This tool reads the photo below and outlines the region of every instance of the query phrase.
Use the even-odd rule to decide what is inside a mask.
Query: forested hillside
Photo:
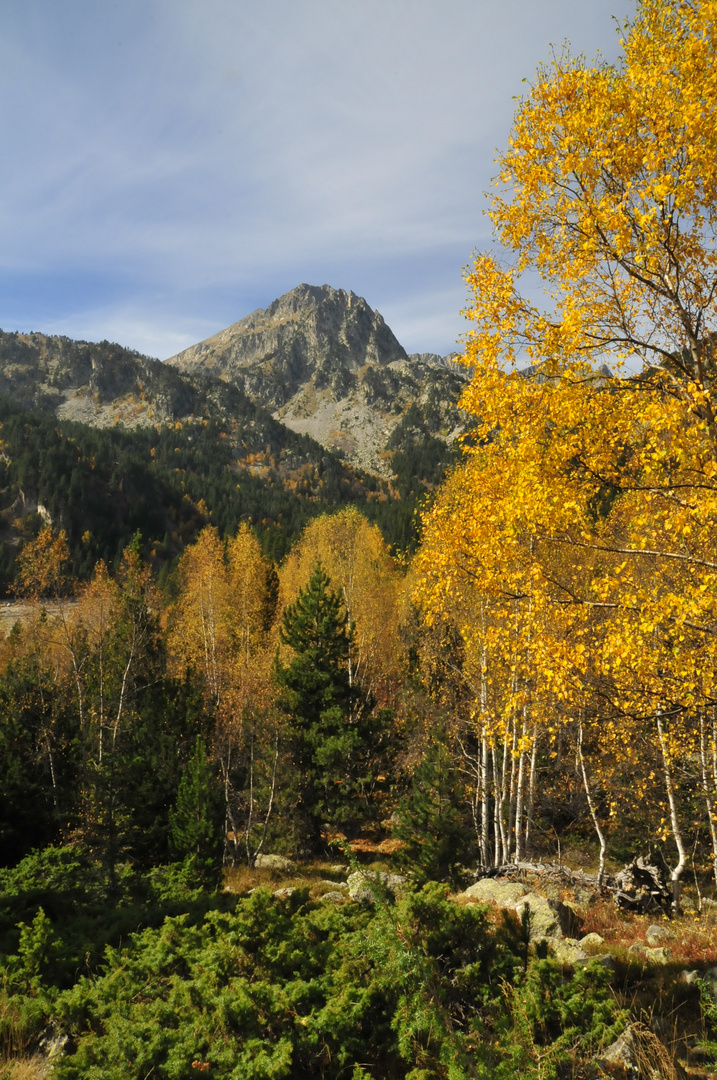
[[[234,409],[232,422],[188,419],[129,431],[119,428],[97,428],[22,409],[8,399],[0,399],[0,526],[0,588],[7,594],[12,582],[17,551],[48,520],[66,531],[74,575],[86,581],[99,558],[116,569],[124,547],[137,531],[143,536],[143,553],[158,574],[166,573],[188,542],[210,521],[222,535],[233,534],[241,521],[253,524],[265,552],[277,561],[283,557],[310,517],[347,504],[362,506],[396,551],[410,549],[416,541],[416,510],[441,477],[453,454],[442,442],[427,449],[419,445],[421,430],[408,432],[396,461],[398,476],[395,484],[356,470],[306,436],[296,435],[245,399],[241,418]]]
[[[398,436],[406,456],[394,489],[356,475],[330,455],[322,471],[290,456],[301,442],[252,449],[238,462],[229,432],[205,422],[130,434],[76,429],[7,407],[2,430],[8,499],[38,512],[10,523],[26,540],[6,570],[26,613],[0,645],[0,1067],[3,1077],[108,1078],[189,1077],[419,1080],[713,1077],[717,1053],[717,467],[716,338],[717,11],[712,0],[642,0],[617,67],[557,56],[520,104],[501,170],[492,221],[511,264],[480,253],[466,275],[472,295],[464,361],[472,376],[460,403],[472,426],[459,461],[443,480],[420,411],[406,413]],[[423,510],[418,548],[398,558],[379,513],[410,505],[415,476],[438,489]],[[520,295],[520,276],[530,268],[551,293],[544,311]],[[51,501],[68,466],[75,496]],[[139,504],[143,519],[129,519],[124,498]]]

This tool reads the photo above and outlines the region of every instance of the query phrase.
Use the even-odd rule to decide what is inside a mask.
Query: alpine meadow
[[[476,254],[465,272],[467,329],[461,355],[407,354],[378,313],[354,293],[306,284],[163,363],[111,344],[0,331],[0,904],[0,1080],[369,1080],[706,1080],[717,1075],[717,0],[639,0],[614,64],[556,50],[519,101],[490,200],[494,248]]]

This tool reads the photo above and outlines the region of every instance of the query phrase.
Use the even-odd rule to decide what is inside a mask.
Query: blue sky
[[[0,327],[114,340],[162,359],[221,329],[301,282],[353,289],[380,311],[408,351],[450,352],[463,329],[463,270],[474,250],[492,244],[484,194],[494,173],[495,148],[505,145],[516,103],[538,65],[567,39],[573,52],[614,59],[619,51],[616,23],[635,11],[626,0],[268,0],[3,0],[0,11]]]

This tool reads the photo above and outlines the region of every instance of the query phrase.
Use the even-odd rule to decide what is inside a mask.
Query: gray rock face
[[[417,422],[428,423],[431,433],[449,442],[462,430],[463,419],[455,404],[467,377],[464,368],[431,354],[414,354],[410,359],[380,315],[356,294],[323,286],[302,285],[213,336],[175,355],[167,363],[181,372],[214,376],[234,384],[294,431],[312,436],[324,446],[340,449],[356,465],[387,476],[391,471],[384,458],[390,438],[410,409]]]
[[[573,908],[559,900],[545,897],[528,891],[527,887],[518,882],[504,881],[499,879],[483,878],[476,882],[462,893],[463,897],[488,903],[515,910],[520,919],[527,906],[529,910],[530,924],[529,930],[531,942],[546,939],[556,940],[564,938],[572,938],[579,930],[580,920]],[[575,959],[586,958],[587,954],[579,947],[582,957],[575,956]],[[577,940],[573,944],[578,947]]]
[[[595,1064],[605,1071],[610,1075],[616,1074],[630,1076],[639,1076],[636,1059],[638,1051],[637,1043],[629,1026],[615,1042],[605,1049],[595,1060]]]
[[[406,878],[401,875],[379,872],[374,873],[358,871],[350,875],[347,882],[349,895],[353,901],[370,903],[375,902],[375,891],[377,886],[386,888],[393,891],[405,884]]]
[[[580,947],[597,948],[604,944],[604,939],[599,933],[592,932],[580,939]]]
[[[530,940],[557,939],[564,937],[572,937],[579,927],[579,920],[575,912],[572,908],[558,900],[550,899],[534,894],[528,894],[520,899],[516,906],[516,911],[520,919],[527,905],[530,915]]]
[[[290,859],[284,856],[276,854],[261,854],[256,857],[255,864],[255,868],[259,869],[275,871],[291,871],[296,870],[296,864]]]
[[[347,882],[336,882],[328,880],[321,880],[316,883],[314,887],[330,891],[348,891],[349,887]]]
[[[670,929],[665,926],[656,924],[648,927],[645,936],[648,945],[653,946],[663,945],[667,942],[675,939],[675,935]]]
[[[587,953],[582,949],[580,944],[577,940],[569,938],[557,939],[552,949],[557,960],[562,963],[574,965],[579,961],[586,961],[589,959]]]
[[[319,897],[320,902],[331,903],[335,903],[337,904],[345,902],[346,898],[345,894],[343,892],[335,890],[330,890]]]
[[[481,878],[463,892],[462,896],[486,903],[493,903],[501,907],[514,907],[520,898],[526,895],[528,891],[527,887],[518,882],[507,881],[495,878]]]

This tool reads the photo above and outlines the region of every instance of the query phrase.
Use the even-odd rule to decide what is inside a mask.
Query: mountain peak
[[[388,476],[392,473],[386,458],[388,439],[410,407],[426,408],[433,418],[430,426],[450,441],[460,422],[455,405],[460,392],[461,377],[435,364],[435,360],[410,359],[384,320],[360,295],[330,286],[302,283],[272,302],[266,309],[259,309],[211,337],[169,359],[167,363],[186,374],[211,375],[236,385],[249,397],[273,411],[273,416],[297,432],[309,434],[327,447],[338,448],[356,465]]]

